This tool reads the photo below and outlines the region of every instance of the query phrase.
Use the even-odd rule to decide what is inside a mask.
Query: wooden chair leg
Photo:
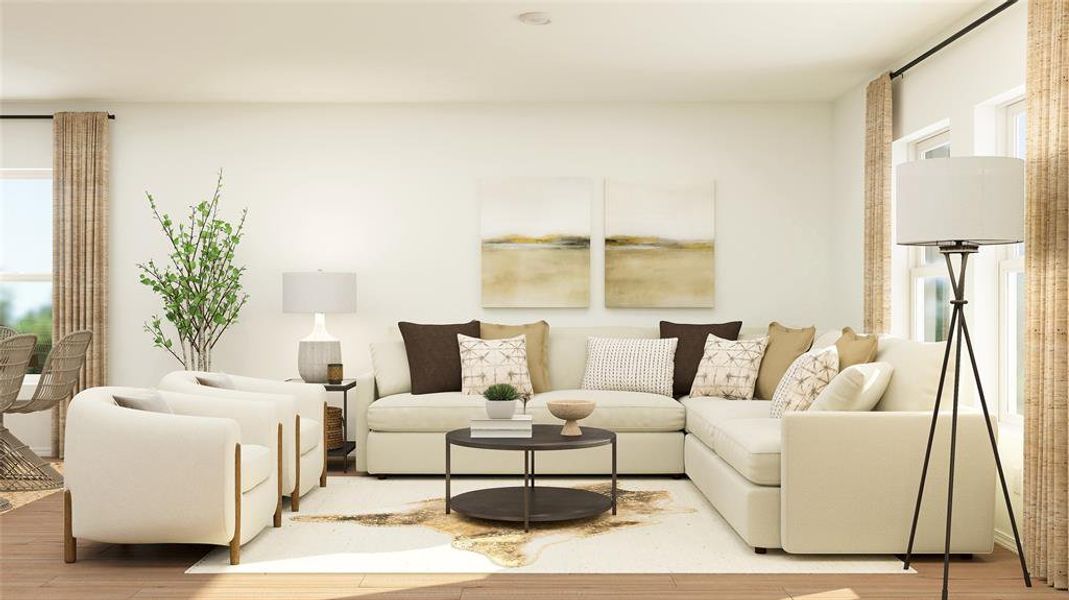
[[[299,501],[301,485],[301,453],[300,448],[301,444],[300,433],[300,415],[298,414],[295,419],[295,457],[296,461],[295,470],[295,483],[291,498],[291,512],[299,512]]]
[[[278,495],[276,509],[273,519],[273,526],[277,528],[281,527],[282,521],[283,475],[283,435],[282,424],[279,423],[277,429],[277,493]]]
[[[64,490],[64,559],[65,563],[74,563],[77,559],[77,540],[72,534],[72,502],[70,490]]]
[[[326,487],[327,483],[327,432],[326,428],[327,416],[327,403],[325,402],[323,406],[322,431],[323,431],[322,447],[323,455],[323,465],[319,483],[320,487]]]
[[[229,545],[231,565],[238,565],[240,561],[241,512],[241,499],[242,495],[241,472],[241,443],[235,445],[235,491],[234,533]]]

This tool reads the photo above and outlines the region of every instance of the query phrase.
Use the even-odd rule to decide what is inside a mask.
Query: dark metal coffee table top
[[[615,432],[583,425],[581,436],[561,436],[561,425],[534,425],[531,438],[472,438],[470,429],[466,428],[451,431],[446,434],[447,442],[455,445],[476,448],[506,450],[560,450],[596,447],[612,443],[616,436]]]

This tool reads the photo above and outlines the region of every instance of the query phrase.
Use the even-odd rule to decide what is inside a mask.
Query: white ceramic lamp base
[[[340,340],[320,341],[307,341],[303,340],[299,342],[298,363],[299,374],[304,381],[310,383],[327,383],[328,363],[341,363]]]

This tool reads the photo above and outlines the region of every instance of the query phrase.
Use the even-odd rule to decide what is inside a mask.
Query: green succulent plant
[[[520,394],[515,387],[509,384],[500,383],[489,386],[483,394],[485,399],[489,401],[514,401],[520,398]]]

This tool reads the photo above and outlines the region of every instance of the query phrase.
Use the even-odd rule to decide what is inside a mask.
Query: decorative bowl
[[[564,436],[579,436],[583,433],[576,422],[591,415],[596,406],[596,402],[588,400],[563,400],[551,400],[547,401],[547,407],[550,413],[555,417],[566,421],[560,433]]]

